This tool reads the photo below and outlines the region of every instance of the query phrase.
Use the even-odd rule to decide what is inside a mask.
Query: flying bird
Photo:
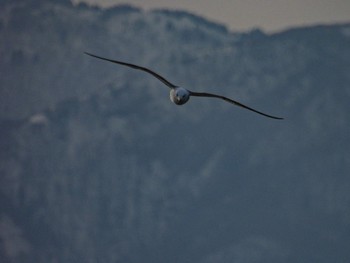
[[[135,69],[147,72],[155,77],[163,83],[170,88],[170,98],[172,102],[178,105],[183,105],[189,100],[191,96],[196,97],[205,97],[216,98],[221,99],[232,104],[236,105],[261,115],[271,118],[281,120],[283,118],[270,115],[259,111],[245,105],[239,102],[221,95],[203,92],[194,92],[189,90],[182,87],[177,86],[173,84],[157,73],[145,67],[140,66],[133,64],[116,60],[114,60],[102,57],[87,52],[83,52],[86,54],[93,57],[103,60],[118,64],[129,67]]]

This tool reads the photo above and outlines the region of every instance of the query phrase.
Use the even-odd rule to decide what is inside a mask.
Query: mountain
[[[2,1],[0,11],[0,128],[1,132],[0,143],[0,257],[3,262],[312,262],[346,262],[350,260],[348,245],[350,241],[350,191],[349,114],[350,24],[324,25],[292,29],[276,34],[266,34],[259,30],[242,33],[231,32],[224,26],[183,11],[155,10],[149,12],[127,4],[106,9],[84,4],[74,5],[67,1],[34,1]],[[272,120],[216,99],[192,97],[186,105],[176,106],[169,101],[169,89],[151,75],[86,56],[84,51],[149,67],[173,83],[197,91],[213,92],[227,96],[269,114],[285,117],[283,121]]]

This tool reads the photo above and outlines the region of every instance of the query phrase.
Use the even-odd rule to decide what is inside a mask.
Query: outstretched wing
[[[199,92],[194,92],[190,91],[190,95],[192,96],[203,97],[209,97],[218,98],[230,103],[236,105],[254,112],[267,117],[275,119],[279,119],[280,120],[284,118],[278,117],[277,117],[261,112],[247,106],[239,102],[223,96],[209,93]]]
[[[144,67],[133,64],[115,60],[110,59],[101,57],[87,52],[83,52],[86,54],[93,57],[115,63],[129,67],[143,71],[144,71],[152,75],[158,79],[170,88],[173,88],[178,87],[168,81],[163,77],[151,70]]]

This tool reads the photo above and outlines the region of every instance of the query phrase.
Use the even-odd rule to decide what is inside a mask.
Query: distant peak
[[[179,10],[161,9],[155,9],[151,12],[157,14],[163,14],[169,17],[180,19],[186,18],[192,21],[196,24],[198,25],[202,25],[217,30],[224,32],[228,32],[227,27],[223,24],[217,23],[209,20],[199,15],[183,10]]]
[[[142,11],[142,9],[129,4],[121,4],[114,6],[106,8],[106,9],[108,12],[119,13],[132,13],[136,12],[137,13]]]

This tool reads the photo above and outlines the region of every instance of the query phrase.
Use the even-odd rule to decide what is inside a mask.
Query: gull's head
[[[184,88],[178,87],[171,89],[170,93],[170,97],[171,101],[178,105],[182,105],[186,103],[189,100],[190,96],[190,92]]]

